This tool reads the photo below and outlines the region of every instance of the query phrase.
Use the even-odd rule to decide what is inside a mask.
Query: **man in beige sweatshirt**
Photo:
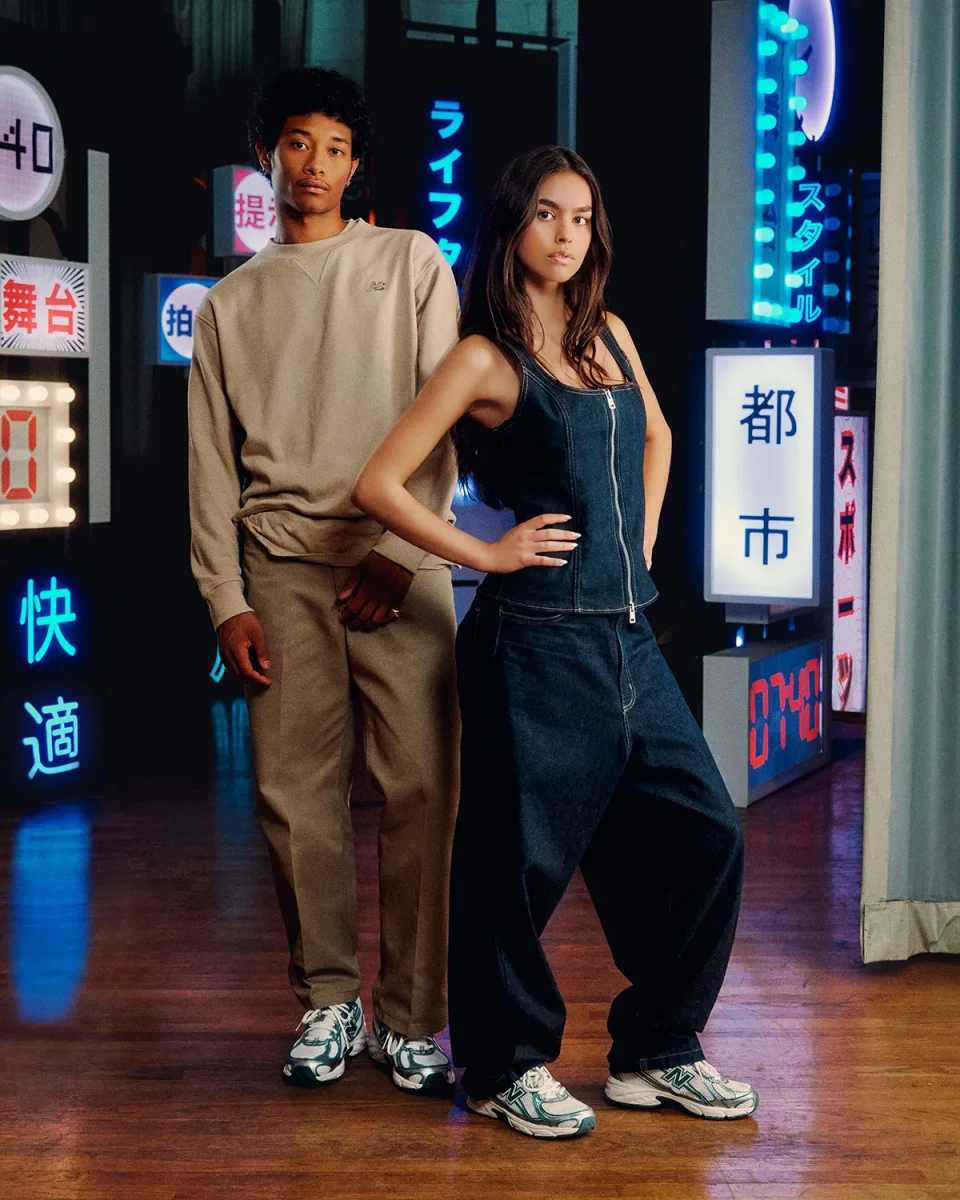
[[[258,800],[289,942],[291,983],[306,1012],[283,1071],[288,1082],[310,1086],[335,1080],[365,1045],[405,1091],[446,1091],[453,1079],[449,1061],[433,1035],[446,1024],[446,955],[449,858],[457,794],[458,723],[453,658],[455,623],[449,567],[389,533],[350,503],[351,490],[364,463],[457,338],[457,291],[450,268],[432,239],[416,231],[382,229],[340,216],[341,198],[371,137],[370,116],[357,86],[335,72],[307,69],[281,75],[263,90],[251,126],[251,143],[276,196],[276,234],[266,247],[212,288],[196,316],[189,398],[192,567],[217,629],[224,664],[246,682]],[[374,1018],[369,1039],[359,999],[355,870],[349,804],[354,737],[352,693],[361,701],[367,766],[386,797],[380,830],[381,964],[373,992]],[[410,484],[423,503],[448,519],[455,481],[453,447],[445,440]]]

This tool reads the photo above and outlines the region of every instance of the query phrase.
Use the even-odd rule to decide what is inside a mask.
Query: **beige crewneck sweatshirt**
[[[250,607],[245,598],[240,566],[239,528],[275,555],[299,557],[335,566],[354,566],[373,548],[411,571],[440,562],[387,531],[350,502],[354,482],[371,454],[457,339],[458,296],[452,271],[435,243],[424,232],[377,228],[355,219],[336,237],[305,244],[270,244],[212,288],[196,314],[189,391],[189,457],[193,571],[216,626]],[[411,492],[434,512],[450,521],[456,459],[447,437],[408,482]]]

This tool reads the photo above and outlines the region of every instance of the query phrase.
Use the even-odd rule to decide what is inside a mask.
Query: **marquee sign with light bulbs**
[[[0,532],[22,529],[70,526],[77,516],[70,504],[70,486],[77,476],[69,460],[69,449],[76,436],[69,423],[69,406],[76,396],[75,389],[62,381],[13,380],[0,380]]]

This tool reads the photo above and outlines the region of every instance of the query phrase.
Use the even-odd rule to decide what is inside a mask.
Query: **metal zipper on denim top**
[[[625,538],[623,514],[620,504],[620,496],[616,470],[616,446],[617,412],[615,401],[610,390],[605,390],[611,417],[610,448],[610,465],[615,509],[617,518],[618,534],[625,564],[629,620],[630,625],[636,623],[636,608],[633,592],[631,561]]]

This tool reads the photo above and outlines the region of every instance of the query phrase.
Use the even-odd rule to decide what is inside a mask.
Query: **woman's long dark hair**
[[[552,175],[570,171],[582,177],[590,187],[593,213],[591,242],[582,266],[564,288],[570,315],[562,340],[563,353],[586,387],[602,387],[609,380],[595,357],[595,343],[605,324],[604,292],[612,260],[611,231],[597,180],[587,163],[576,152],[560,146],[543,146],[515,157],[502,170],[482,214],[465,283],[460,323],[461,337],[479,333],[494,343],[514,366],[520,367],[522,350],[532,353],[535,341],[534,314],[524,286],[524,269],[517,253],[518,242],[537,214],[543,181]],[[502,505],[493,480],[484,469],[483,429],[466,416],[453,429],[461,480],[472,476],[482,498],[497,507]]]

